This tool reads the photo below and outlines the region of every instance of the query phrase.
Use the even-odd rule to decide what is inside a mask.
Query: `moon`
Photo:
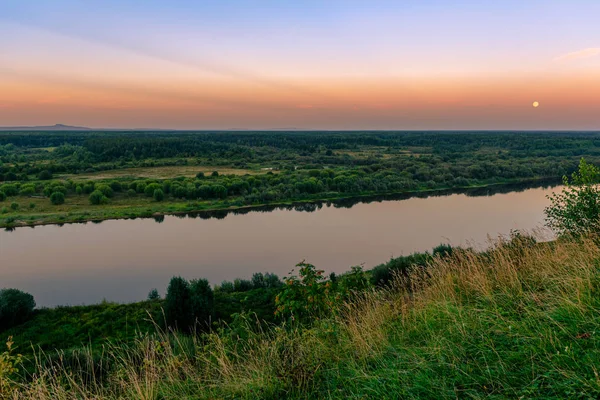
[[[533,105],[534,108],[536,108],[540,105],[538,101],[534,101],[532,105]]]

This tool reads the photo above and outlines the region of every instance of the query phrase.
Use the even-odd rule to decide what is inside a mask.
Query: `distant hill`
[[[61,124],[56,124],[52,126],[27,126],[5,127],[0,127],[0,131],[85,131],[92,129],[87,127],[82,127],[72,126]]]

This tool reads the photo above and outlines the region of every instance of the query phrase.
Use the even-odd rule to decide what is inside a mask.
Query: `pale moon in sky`
[[[539,106],[539,102],[538,101],[534,101],[532,105],[533,105],[534,108],[537,108]]]

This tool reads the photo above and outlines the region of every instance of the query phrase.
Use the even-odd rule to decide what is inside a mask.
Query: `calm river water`
[[[239,278],[249,278],[253,272],[274,272],[283,277],[302,259],[328,271],[345,272],[350,266],[363,264],[367,269],[392,257],[430,249],[440,243],[485,246],[489,237],[508,234],[513,229],[529,230],[543,226],[543,209],[548,203],[546,195],[560,188],[544,187],[531,188],[514,187],[499,189],[480,189],[451,194],[447,193],[415,197],[402,196],[327,204],[299,206],[241,213],[204,213],[187,216],[167,216],[162,219],[113,220],[96,223],[40,226],[0,232],[0,287],[15,287],[33,294],[39,306],[98,303],[103,300],[126,302],[144,299],[151,288],[158,288],[163,295],[170,278],[175,274],[188,278],[206,278],[213,283]]]

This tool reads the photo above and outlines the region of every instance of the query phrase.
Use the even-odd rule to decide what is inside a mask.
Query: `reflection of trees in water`
[[[211,219],[211,218],[222,219],[230,214],[235,215],[244,215],[250,213],[262,213],[280,210],[285,211],[312,212],[320,210],[324,206],[338,208],[351,208],[357,204],[367,204],[375,202],[392,201],[399,201],[414,198],[442,197],[457,194],[463,194],[469,197],[492,196],[498,194],[502,194],[516,192],[522,192],[529,189],[541,188],[546,189],[558,186],[560,182],[556,180],[549,180],[529,183],[509,184],[477,188],[452,189],[423,192],[373,196],[365,197],[357,197],[323,201],[319,201],[281,205],[268,205],[229,210],[202,211],[185,214],[180,216],[192,218]]]
[[[238,215],[244,215],[250,213],[270,212],[278,210],[286,211],[309,212],[314,212],[322,209],[325,204],[326,207],[343,208],[351,208],[355,205],[360,204],[367,204],[375,202],[406,200],[412,198],[424,198],[449,196],[455,194],[463,194],[470,197],[492,196],[498,194],[503,194],[517,192],[522,192],[529,189],[541,188],[544,189],[555,187],[561,184],[559,180],[548,180],[528,183],[512,184],[507,184],[477,188],[452,189],[421,192],[348,198],[332,200],[297,203],[284,205],[260,206],[229,210],[200,211],[196,212],[173,214],[178,218],[182,219],[187,218],[199,218],[204,220],[213,219],[225,219],[229,214]],[[165,218],[164,214],[151,217],[158,223],[162,223]],[[103,220],[92,220],[92,224],[100,224]],[[4,229],[10,231],[15,230],[11,226]],[[60,222],[59,227],[65,224]],[[74,223],[87,223],[85,221]],[[138,219],[134,217],[129,219]]]

